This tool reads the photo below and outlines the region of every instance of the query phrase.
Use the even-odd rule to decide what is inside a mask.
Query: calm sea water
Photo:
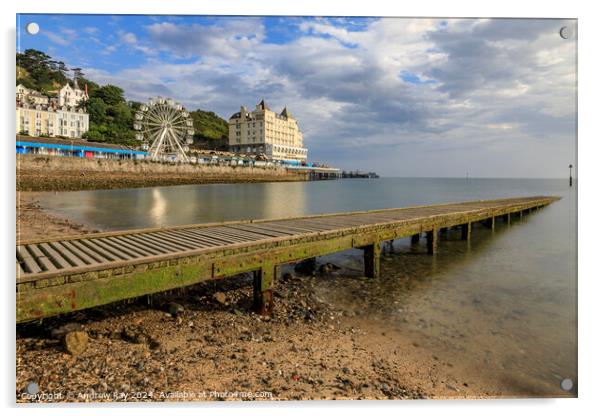
[[[559,396],[564,394],[560,388],[561,379],[571,378],[575,386],[571,393],[575,395],[577,380],[577,357],[576,192],[565,180],[522,179],[441,179],[383,178],[315,182],[185,186],[53,193],[41,193],[40,202],[47,210],[99,229],[110,230],[256,218],[271,218],[518,196],[557,195],[561,200],[510,225],[497,223],[495,232],[476,226],[470,244],[460,240],[455,231],[441,238],[439,255],[424,255],[425,245],[412,246],[407,239],[397,240],[394,253],[383,256],[382,277],[376,281],[360,280],[362,258],[358,251],[349,251],[323,259],[343,265],[344,278],[319,280],[320,296],[356,315],[366,325],[377,326],[396,336],[410,337],[450,363],[459,363],[489,377],[502,394],[533,396]]]

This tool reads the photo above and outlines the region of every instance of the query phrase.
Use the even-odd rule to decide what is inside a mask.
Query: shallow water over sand
[[[331,212],[384,208],[525,195],[558,195],[564,199],[509,225],[497,223],[495,232],[475,225],[470,245],[461,240],[457,230],[441,236],[439,255],[427,256],[424,241],[413,247],[407,238],[395,242],[394,253],[384,253],[382,265],[382,277],[377,281],[362,280],[362,260],[359,250],[341,253],[322,259],[344,266],[336,278],[319,279],[318,289],[323,297],[354,315],[359,325],[374,328],[396,337],[410,337],[438,360],[464,366],[490,379],[501,391],[519,395],[548,396],[562,395],[560,381],[568,377],[577,382],[576,295],[576,193],[565,180],[483,179],[407,179],[385,178],[374,180],[345,180],[325,182],[190,186],[40,194],[40,203],[46,209],[92,227],[109,230],[253,218],[272,218]]]

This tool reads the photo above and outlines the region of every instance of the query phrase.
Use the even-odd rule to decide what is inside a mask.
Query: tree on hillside
[[[77,81],[80,88],[83,89],[87,86],[89,96],[96,90],[101,87],[99,85],[92,81],[82,76],[77,78]]]
[[[124,90],[111,84],[100,87],[93,92],[91,96],[97,97],[103,100],[107,105],[112,106],[125,101],[123,94],[124,94]]]
[[[86,103],[80,103],[80,106],[86,108],[89,115],[89,119],[91,123],[95,123],[100,124],[106,119],[107,111],[108,106],[104,102],[103,100],[97,97],[90,97]]]
[[[17,84],[21,83],[27,87],[36,89],[43,93],[53,90],[59,85],[63,84],[68,81],[64,72],[66,68],[63,62],[57,61],[53,61],[50,56],[40,51],[33,49],[28,49],[23,53],[17,53],[16,60],[18,66],[22,71],[17,78]]]
[[[228,125],[226,121],[222,119],[213,112],[205,111],[199,109],[191,112],[190,114],[193,120],[193,124],[195,132],[194,137],[197,140],[217,140],[228,136]]]
[[[89,99],[85,105],[90,116],[90,127],[88,132],[84,134],[84,138],[92,141],[116,143],[130,145],[137,145],[133,129],[133,105],[127,102],[123,95],[123,90],[115,85],[96,86],[89,93]]]
[[[84,74],[82,71],[82,68],[76,67],[78,68],[72,68],[71,71],[72,71],[74,75],[73,76],[74,79],[78,79],[83,78]]]

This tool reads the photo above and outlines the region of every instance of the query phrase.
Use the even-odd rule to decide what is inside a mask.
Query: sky
[[[17,51],[35,47],[72,67],[81,67],[86,77],[100,84],[114,84],[123,88],[127,99],[143,102],[154,96],[170,97],[189,108],[213,111],[226,120],[243,105],[251,109],[262,99],[278,113],[285,105],[299,122],[311,160],[346,169],[375,171],[384,176],[418,177],[568,177],[568,165],[576,163],[576,20],[549,19],[464,19],[214,16],[52,15],[17,15]],[[41,29],[37,35],[28,34],[24,27],[30,22],[38,23]],[[559,30],[566,25],[575,34],[567,40],[560,37]]]

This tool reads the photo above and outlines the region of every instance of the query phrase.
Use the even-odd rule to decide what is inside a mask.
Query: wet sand
[[[530,384],[494,377],[480,365],[463,360],[462,355],[412,330],[412,326],[429,325],[428,319],[408,310],[407,329],[386,321],[378,322],[361,309],[349,307],[324,293],[336,293],[338,287],[351,286],[359,305],[370,305],[364,297],[374,282],[345,267],[333,272],[302,275],[288,267],[283,269],[275,288],[275,312],[270,318],[261,317],[251,312],[252,290],[250,275],[243,275],[127,302],[115,304],[19,326],[17,330],[17,376],[16,395],[19,402],[37,401],[22,395],[29,383],[37,382],[41,393],[53,393],[40,401],[293,400],[354,399],[477,398],[547,396],[546,392],[532,389]],[[82,227],[42,212],[35,202],[35,194],[21,194],[20,231],[22,238],[87,231]],[[67,353],[59,340],[52,338],[51,331],[68,323],[81,323],[90,338],[88,348],[78,357]],[[386,257],[382,273],[388,272]],[[550,396],[559,397],[555,390]]]
[[[17,202],[16,210],[17,214],[16,223],[16,235],[17,241],[22,241],[40,238],[87,233],[96,231],[83,225],[75,223],[65,218],[61,218],[55,215],[48,214],[42,210],[38,202],[36,192],[18,192],[16,196]]]

